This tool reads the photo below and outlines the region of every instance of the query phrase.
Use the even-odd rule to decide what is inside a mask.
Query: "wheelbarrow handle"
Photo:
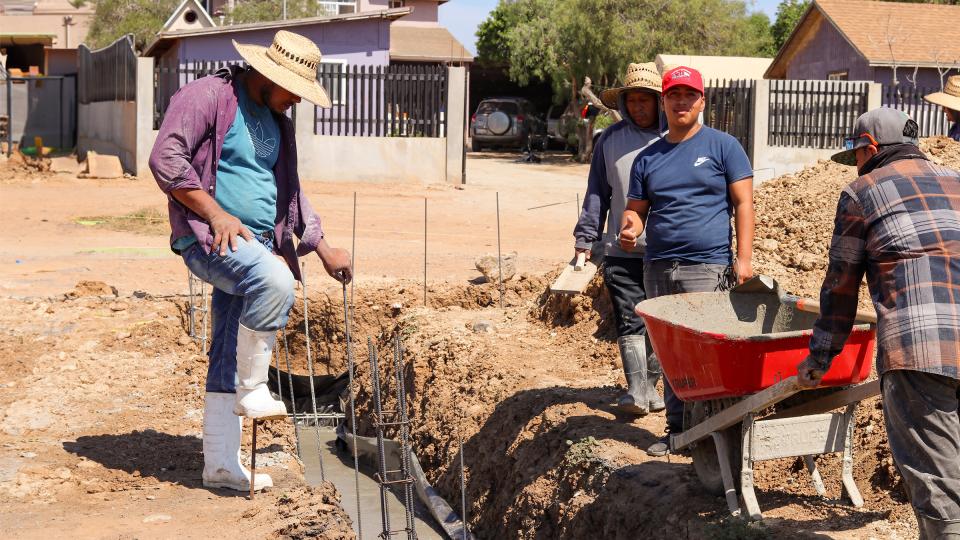
[[[819,301],[806,298],[797,298],[795,305],[798,310],[811,313],[821,314],[821,307]],[[877,324],[877,316],[874,311],[862,310],[858,310],[856,313],[856,320],[862,322],[867,322],[873,324]]]

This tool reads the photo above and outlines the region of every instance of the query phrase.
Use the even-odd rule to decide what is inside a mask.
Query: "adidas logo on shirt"
[[[709,161],[711,159],[708,157],[699,157],[695,160],[694,165],[694,167],[697,167]]]

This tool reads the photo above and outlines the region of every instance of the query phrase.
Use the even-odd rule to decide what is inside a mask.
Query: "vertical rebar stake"
[[[353,209],[352,232],[351,263],[351,271],[354,277],[356,274],[355,267],[356,251],[356,227],[357,205],[357,192],[353,192]],[[351,280],[350,289],[350,306],[354,306],[354,284],[355,280]]]
[[[374,413],[377,443],[379,474],[378,482],[380,489],[382,532],[381,536],[387,539],[391,533],[386,491],[387,471],[382,422],[382,408],[377,350],[372,338],[368,337],[368,347],[375,412]]]
[[[305,263],[301,263],[301,285],[304,316],[304,325],[306,344],[306,352],[310,382],[310,388],[312,407],[314,426],[317,442],[317,452],[321,475],[321,479],[325,481],[325,474],[322,453],[322,444],[319,432],[319,420],[317,407],[314,377],[314,370],[309,329],[309,314],[306,284],[306,274]]]
[[[208,317],[210,310],[210,304],[213,301],[208,301],[205,282],[201,281],[201,292],[202,314],[202,348],[203,354],[207,354],[208,336],[207,332],[208,324]]]
[[[581,205],[580,200],[579,193],[580,192],[576,193],[576,204],[577,220],[579,221],[581,209]]]
[[[467,540],[469,534],[468,525],[466,495],[465,476],[464,455],[463,450],[462,427],[462,413],[461,415],[461,425],[459,430],[458,428],[459,448],[460,474],[461,492],[461,513],[463,540]]]
[[[501,244],[500,216],[499,203],[499,192],[496,192],[496,207],[497,229],[498,268],[499,280],[499,290],[500,308],[503,309],[503,299],[504,293],[502,267]]]
[[[349,387],[349,404],[351,420],[351,430],[353,437],[353,442],[352,446],[355,474],[355,485],[357,501],[357,531],[359,540],[362,540],[362,529],[360,492],[359,469],[358,446],[357,448],[358,436],[356,422],[355,395],[355,383],[354,372],[355,368],[354,353],[352,346],[352,337],[350,326],[349,306],[347,300],[347,291],[346,284],[343,282],[344,315],[345,337],[347,354]]]
[[[252,419],[252,437],[251,454],[250,485],[250,499],[253,500],[255,495],[256,457],[257,443],[257,433],[259,421],[258,419]]]
[[[188,307],[190,333],[189,334],[191,339],[196,339],[196,334],[195,313],[196,305],[194,279],[192,272],[188,269],[188,279],[189,301],[189,309]]]
[[[425,196],[424,201],[424,266],[423,295],[423,299],[424,307],[427,307],[427,199]]]
[[[282,335],[285,361],[288,377],[289,392],[291,401],[291,407],[296,439],[297,454],[301,461],[304,459],[301,451],[300,434],[300,428],[297,416],[296,401],[294,391],[291,366],[289,356],[289,350],[287,336],[284,328],[282,331]]]
[[[404,481],[404,500],[407,535],[408,540],[416,540],[416,534],[414,516],[415,510],[413,492],[413,485],[410,472],[412,462],[410,445],[409,420],[407,414],[405,379],[403,369],[403,350],[400,340],[400,335],[396,332],[394,348],[394,366],[397,389],[397,398],[401,445],[401,475]]]

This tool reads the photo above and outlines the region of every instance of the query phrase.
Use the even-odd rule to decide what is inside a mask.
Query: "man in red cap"
[[[734,137],[701,124],[698,118],[704,107],[704,89],[701,74],[693,68],[679,66],[664,73],[662,83],[662,103],[668,126],[667,134],[641,151],[633,163],[627,205],[621,222],[620,243],[624,249],[632,248],[642,232],[646,231],[647,242],[644,263],[644,287],[648,298],[680,293],[725,290],[752,277],[752,246],[754,231],[752,167],[742,147]],[[658,457],[668,452],[668,436],[683,431],[683,403],[675,396],[667,377],[663,377],[667,410],[667,434],[646,451]],[[735,218],[738,251],[734,259],[731,249],[731,215]]]

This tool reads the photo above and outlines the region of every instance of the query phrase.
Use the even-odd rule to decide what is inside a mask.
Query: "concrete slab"
[[[120,160],[117,156],[109,155],[103,155],[90,151],[87,155],[86,163],[84,171],[84,177],[106,179],[123,177],[123,169]]]
[[[62,157],[57,157],[51,158],[51,172],[71,174],[75,175],[80,173],[84,166],[78,162],[73,156],[64,156]]]
[[[361,524],[364,538],[376,538],[383,530],[379,486],[372,477],[373,471],[367,468],[361,459],[360,490],[360,516],[357,515],[357,491],[352,456],[339,452],[335,445],[337,437],[335,430],[331,428],[321,428],[319,434],[321,448],[319,454],[317,447],[317,435],[313,428],[300,428],[300,443],[307,484],[316,485],[321,482],[319,455],[323,456],[325,478],[337,487],[342,496],[341,504],[353,521],[355,531],[359,532],[357,524]],[[446,536],[419,501],[415,501],[417,506],[415,519],[416,537],[421,540],[445,539]],[[387,491],[387,497],[391,530],[401,530],[405,523],[405,511],[401,501],[393,492]]]

